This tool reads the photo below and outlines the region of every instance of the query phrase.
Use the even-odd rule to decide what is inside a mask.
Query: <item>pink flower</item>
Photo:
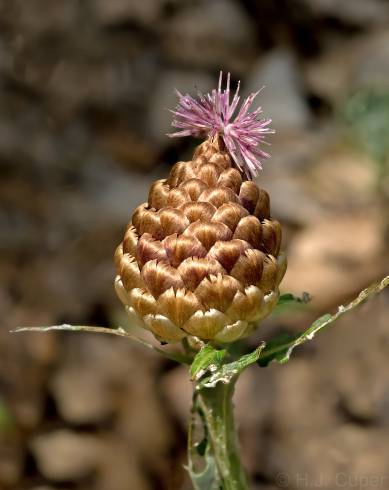
[[[171,111],[175,116],[171,125],[181,130],[168,135],[172,137],[181,137],[188,136],[201,137],[208,136],[213,137],[219,134],[222,138],[237,167],[250,179],[255,178],[262,167],[260,159],[268,158],[270,155],[261,149],[259,145],[264,142],[265,135],[275,132],[267,126],[271,123],[271,119],[258,119],[262,111],[261,106],[249,113],[249,108],[260,91],[253,93],[245,99],[238,112],[234,117],[240,100],[239,92],[240,81],[230,103],[230,72],[227,76],[226,90],[221,90],[223,75],[220,71],[218,89],[206,94],[198,93],[198,98],[196,99],[187,94],[183,95],[176,90],[179,100],[176,109]]]

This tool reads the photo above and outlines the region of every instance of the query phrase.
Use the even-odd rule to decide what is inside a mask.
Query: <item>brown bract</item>
[[[115,259],[118,273],[114,285],[132,320],[150,331],[161,341],[170,342],[178,341],[189,335],[205,340],[231,342],[250,334],[260,321],[270,313],[278,299],[278,287],[286,269],[285,256],[280,252],[281,240],[281,228],[279,223],[270,217],[270,205],[268,193],[251,181],[245,180],[233,164],[220,139],[206,140],[196,150],[192,161],[174,164],[167,180],[158,180],[151,186],[148,201],[135,210],[122,242],[116,250]]]

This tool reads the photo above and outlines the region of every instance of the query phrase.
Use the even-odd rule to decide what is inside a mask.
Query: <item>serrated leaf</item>
[[[271,361],[275,360],[282,364],[287,362],[290,358],[291,354],[296,347],[314,338],[317,333],[331,324],[347,312],[353,309],[374,295],[381,291],[389,285],[389,276],[387,276],[379,282],[372,285],[364,290],[352,301],[348,304],[339,306],[338,311],[334,314],[327,313],[319,318],[305,331],[295,335],[284,335],[267,342],[266,346],[263,350],[259,358],[258,363],[261,367],[267,366]]]
[[[197,353],[194,359],[190,368],[190,374],[192,380],[197,380],[201,378],[208,370],[215,370],[219,368],[224,357],[225,357],[226,351],[225,349],[221,350],[216,350],[212,345],[207,344]]]
[[[256,348],[254,352],[244,355],[239,359],[230,363],[224,364],[211,375],[200,381],[196,387],[198,391],[204,388],[213,388],[219,382],[227,384],[235,380],[240,373],[250,365],[257,362],[261,353],[265,346],[264,342]]]

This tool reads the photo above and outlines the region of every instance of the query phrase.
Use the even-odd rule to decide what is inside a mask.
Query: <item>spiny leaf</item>
[[[198,391],[204,388],[213,388],[217,383],[221,382],[227,384],[235,380],[240,373],[250,365],[257,362],[263,349],[265,348],[265,343],[263,342],[252,352],[243,356],[239,359],[230,363],[224,364],[212,374],[199,382],[195,389]]]
[[[190,368],[190,374],[192,380],[198,380],[204,375],[206,371],[210,371],[215,370],[219,368],[224,357],[226,353],[226,349],[218,350],[208,344],[203,347],[196,355]]]
[[[18,327],[10,333],[29,332],[36,332],[43,333],[53,331],[65,331],[78,332],[99,333],[123,337],[141,344],[147,348],[155,351],[169,359],[184,364],[190,364],[191,360],[186,356],[179,353],[175,353],[163,350],[128,332],[123,327],[113,328],[109,328],[93,326],[63,324],[61,325],[34,327]]]
[[[295,335],[279,337],[273,340],[269,341],[259,357],[258,364],[262,367],[267,366],[271,361],[275,360],[282,364],[287,362],[290,358],[291,353],[293,352],[294,348],[308,341],[313,339],[318,332],[331,324],[347,312],[353,309],[365,301],[372,296],[380,292],[389,285],[389,276],[385,276],[380,282],[376,283],[365,289],[352,301],[348,304],[339,306],[338,311],[334,314],[327,313],[318,319],[305,331]]]

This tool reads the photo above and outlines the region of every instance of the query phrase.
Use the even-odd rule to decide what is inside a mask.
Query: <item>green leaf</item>
[[[190,368],[190,374],[192,380],[197,380],[201,378],[207,371],[214,371],[218,369],[221,365],[222,361],[226,354],[226,350],[216,350],[212,345],[207,344],[197,353]]]
[[[311,301],[311,297],[308,292],[303,292],[301,297],[296,296],[291,293],[285,293],[280,296],[276,306],[274,310],[273,309],[273,314],[279,314],[292,309],[299,309],[306,304]]]
[[[258,361],[258,364],[262,367],[266,367],[273,359],[281,363],[283,359],[287,353],[288,349],[293,342],[296,341],[300,334],[291,335],[293,334],[282,333],[274,339],[272,339],[266,342],[266,345],[262,352]]]
[[[288,362],[294,349],[298,346],[313,339],[318,332],[330,325],[342,316],[385,288],[389,285],[389,276],[387,276],[379,282],[372,285],[364,290],[352,301],[348,304],[339,306],[338,311],[334,314],[327,313],[318,319],[305,331],[295,335],[284,335],[267,342],[267,344],[260,355],[258,363],[261,367],[267,366],[271,361],[275,360],[282,364]]]
[[[19,327],[11,331],[11,333],[27,332],[34,332],[43,333],[53,331],[66,331],[75,332],[98,333],[123,337],[141,344],[142,345],[147,348],[155,351],[167,358],[182,364],[191,364],[191,359],[184,355],[176,352],[166,351],[157,347],[143,339],[140,338],[128,332],[123,327],[113,328],[108,328],[96,326],[73,325],[67,324],[63,324],[61,325],[34,327]]]
[[[229,384],[237,378],[242,371],[252,364],[257,362],[263,349],[265,348],[265,343],[263,342],[252,352],[243,356],[239,359],[230,363],[224,364],[209,376],[199,382],[196,387],[197,391],[207,388],[214,388],[216,384],[220,382],[225,384]]]
[[[285,293],[281,295],[280,295],[279,299],[277,303],[277,306],[281,306],[293,303],[301,303],[305,304],[311,301],[311,297],[309,293],[305,292],[303,292],[301,297],[296,296],[291,293]]]

